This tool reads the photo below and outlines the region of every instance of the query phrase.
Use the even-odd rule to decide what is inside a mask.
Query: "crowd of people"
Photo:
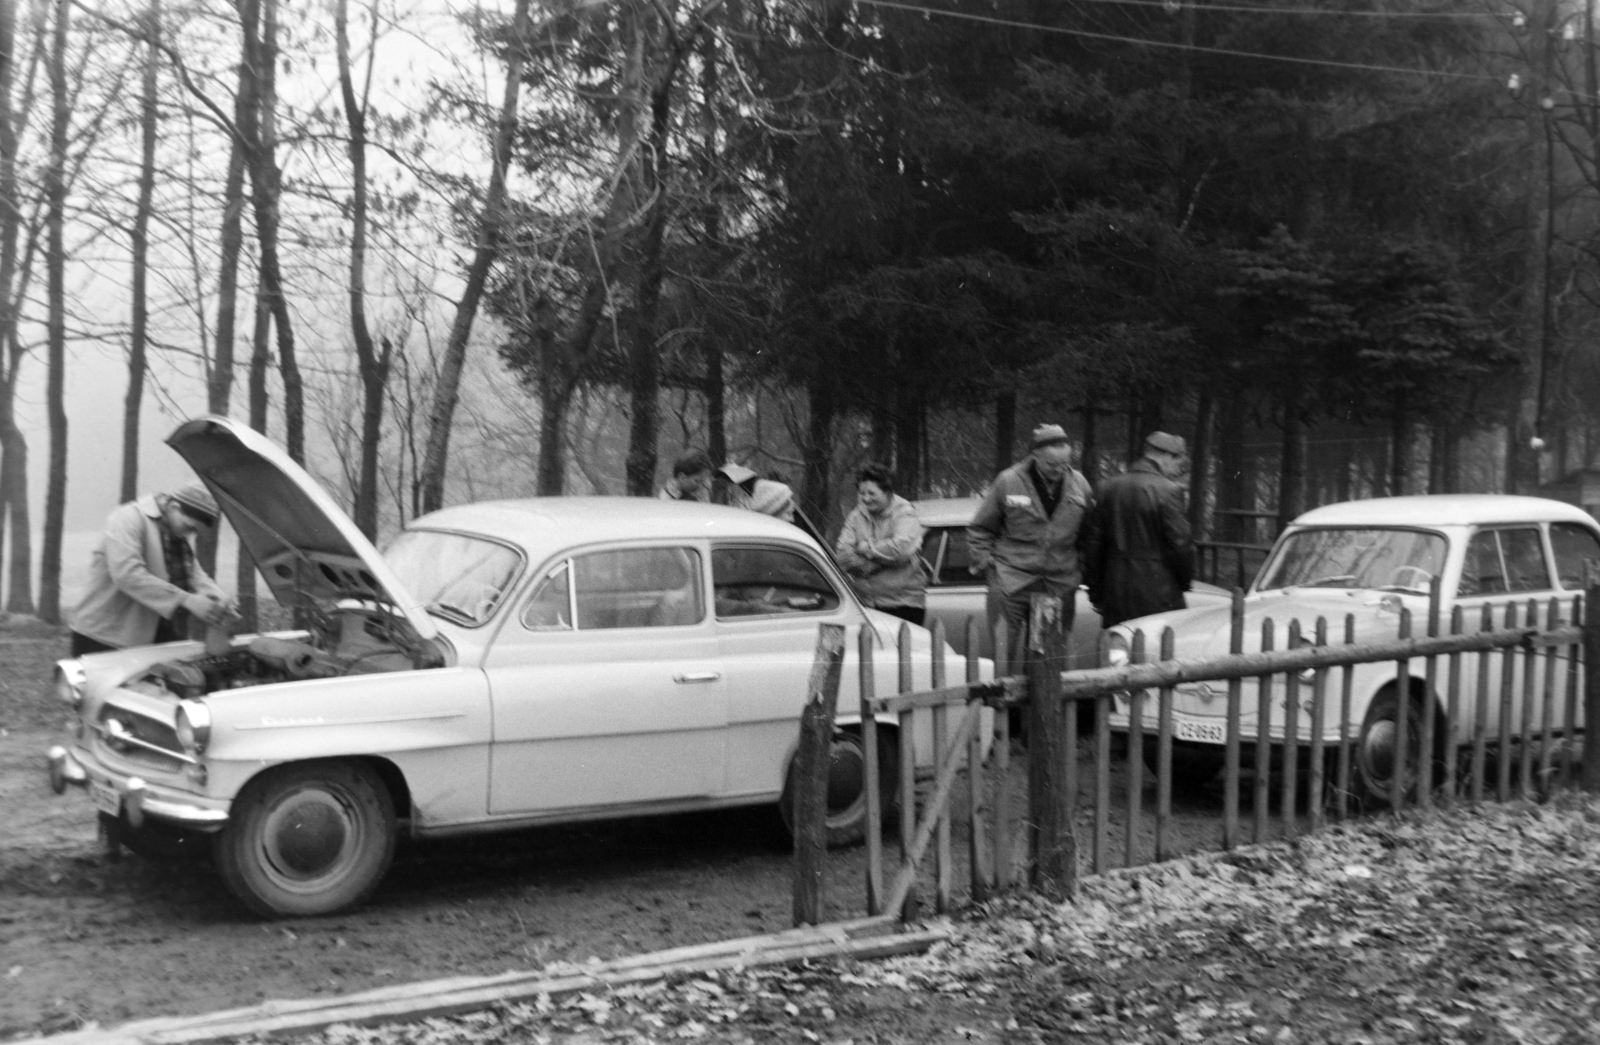
[[[1093,487],[1073,465],[1074,447],[1062,426],[1044,423],[1032,431],[1030,454],[992,479],[966,532],[972,574],[986,583],[989,624],[1005,621],[1012,658],[1021,652],[1033,594],[1061,596],[1063,631],[1072,627],[1077,589],[1084,584],[1105,625],[1182,606],[1195,569],[1180,477],[1188,464],[1185,440],[1164,432],[1152,432],[1132,466]],[[220,514],[215,499],[202,483],[194,482],[121,505],[111,515],[92,556],[88,587],[71,619],[72,656],[184,638],[197,626],[226,627],[237,617],[233,600],[200,568],[191,541],[198,532],[216,527]],[[856,472],[855,500],[833,545],[834,558],[864,604],[920,625],[924,621],[928,567],[921,554],[924,532],[911,502],[895,490],[893,471],[874,462]],[[802,522],[791,486],[735,463],[716,464],[704,450],[692,450],[675,459],[660,498],[729,505],[793,522]]]

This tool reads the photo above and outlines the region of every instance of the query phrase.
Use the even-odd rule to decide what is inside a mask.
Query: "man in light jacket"
[[[71,617],[71,656],[185,639],[191,617],[212,625],[223,625],[235,618],[231,600],[196,562],[190,539],[201,527],[215,527],[219,514],[216,502],[204,485],[195,481],[170,492],[143,497],[114,509],[92,555],[87,589]]]
[[[892,473],[883,465],[867,464],[857,473],[858,505],[847,515],[836,544],[835,556],[863,603],[919,625],[924,623],[926,579],[920,557],[923,529],[910,502],[894,492]]]
[[[1025,639],[1031,596],[1038,592],[1062,597],[1062,630],[1070,630],[1081,573],[1078,547],[1080,527],[1093,504],[1092,489],[1083,475],[1071,467],[1072,445],[1062,426],[1044,423],[1034,430],[1030,457],[999,473],[983,499],[967,531],[973,574],[985,576],[988,587],[987,607],[990,629],[1002,618],[1007,624],[1009,664],[1016,666]]]

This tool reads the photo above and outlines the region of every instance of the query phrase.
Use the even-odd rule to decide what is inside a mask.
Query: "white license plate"
[[[1220,744],[1226,742],[1226,726],[1222,723],[1211,723],[1177,719],[1175,723],[1175,738],[1179,740]]]
[[[113,786],[94,780],[90,780],[89,789],[92,802],[97,809],[111,816],[116,816],[120,815],[121,797],[119,793]]]

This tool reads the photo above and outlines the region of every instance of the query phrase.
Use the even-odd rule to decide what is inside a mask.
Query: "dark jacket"
[[[1194,553],[1180,485],[1162,475],[1151,462],[1141,459],[1124,473],[1104,480],[1097,490],[1084,541],[1085,574],[1092,602],[1101,612],[1104,626],[1153,613],[1184,608],[1183,593],[1190,588],[1194,570]]]

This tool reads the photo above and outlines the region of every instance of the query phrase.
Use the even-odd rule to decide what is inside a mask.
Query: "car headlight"
[[[186,699],[178,704],[175,720],[175,731],[179,741],[190,756],[197,757],[205,751],[211,732],[211,717],[208,707],[202,702]]]
[[[1118,667],[1126,665],[1130,659],[1128,643],[1124,635],[1114,631],[1107,634],[1104,656],[1106,665],[1112,667]]]
[[[77,660],[60,661],[55,666],[53,682],[53,693],[56,699],[75,709],[81,707],[86,680],[81,664]]]

